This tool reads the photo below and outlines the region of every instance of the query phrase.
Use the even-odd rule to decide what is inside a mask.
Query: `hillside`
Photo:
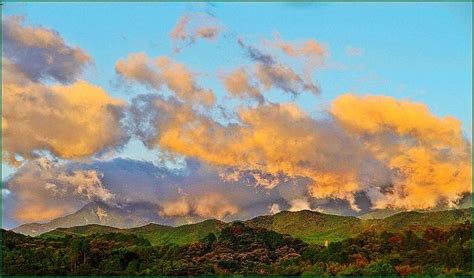
[[[355,217],[347,216],[341,216],[325,214],[313,211],[303,210],[304,211],[293,212],[285,211],[272,215],[257,217],[245,222],[252,227],[259,227],[290,235],[306,242],[323,244],[327,239],[329,242],[338,241],[352,236],[361,232],[361,220]]]
[[[59,228],[41,235],[42,238],[52,238],[63,237],[68,235],[85,236],[96,234],[116,233],[131,234],[140,236],[146,239],[153,245],[157,245],[176,244],[181,245],[195,242],[202,238],[210,233],[218,234],[225,224],[217,220],[207,220],[198,223],[174,227],[156,224],[149,224],[141,227],[126,229],[121,229],[112,227],[97,225],[89,225],[66,228]]]
[[[218,235],[210,233],[191,244],[152,246],[148,240],[135,234],[117,233],[95,233],[81,237],[47,238],[25,236],[9,231],[2,230],[2,243],[3,262],[1,275],[6,276],[14,275],[31,276],[41,275],[54,276],[172,276],[223,275],[254,276],[268,275],[291,276],[312,276],[316,277],[339,276],[461,276],[472,277],[472,223],[454,224],[444,229],[432,228],[421,234],[406,231],[388,232],[382,231],[364,232],[354,237],[331,243],[326,247],[321,245],[310,245],[293,237],[262,228],[249,226],[242,222],[234,222],[224,226]],[[148,225],[139,230],[155,231],[162,228]],[[90,225],[86,229],[80,228],[76,232],[104,228]],[[207,226],[213,223],[205,223],[201,226]]]
[[[468,208],[464,209],[459,209],[430,212],[414,212],[416,211],[398,213],[383,219],[366,220],[365,222],[366,226],[374,227],[378,230],[385,230],[394,232],[402,229],[410,229],[416,231],[421,231],[425,229],[429,226],[440,228],[446,228],[453,224],[462,223],[472,220],[472,208]]]

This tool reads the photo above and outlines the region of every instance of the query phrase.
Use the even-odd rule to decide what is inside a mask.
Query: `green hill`
[[[197,223],[175,227],[156,224],[149,224],[141,227],[126,229],[121,229],[112,227],[97,225],[89,225],[66,228],[59,228],[41,235],[42,238],[54,238],[68,236],[66,235],[85,236],[95,234],[117,233],[132,234],[142,237],[150,241],[151,245],[157,245],[176,244],[180,245],[195,242],[204,237],[210,233],[218,234],[225,223],[212,219]]]
[[[129,233],[140,235],[149,240],[152,245],[177,244],[184,244],[196,242],[210,233],[218,234],[225,224],[225,223],[217,220],[211,219],[202,222],[174,227],[166,226],[155,224],[151,224],[141,227],[129,229],[126,231]]]
[[[347,238],[360,233],[361,224],[361,220],[355,217],[347,216],[341,216],[325,214],[313,211],[303,210],[304,211],[293,212],[285,211],[272,215],[257,217],[245,222],[252,227],[261,227],[281,233],[288,234],[309,243],[316,243],[323,244],[326,240],[330,242],[337,241]]]
[[[414,231],[421,231],[430,226],[441,228],[446,228],[453,224],[462,223],[472,220],[472,208],[468,208],[464,209],[457,209],[440,211],[430,212],[418,212],[414,211],[397,213],[397,214],[381,219],[365,220],[365,226],[373,227],[379,230],[385,230],[393,232],[406,229],[410,229]]]

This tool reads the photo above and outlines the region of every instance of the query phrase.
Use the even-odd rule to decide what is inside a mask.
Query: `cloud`
[[[193,44],[200,39],[212,40],[216,40],[219,36],[223,29],[223,28],[215,17],[205,13],[188,13],[181,16],[173,29],[170,33],[170,37],[173,42],[175,52],[179,52],[186,46]]]
[[[261,63],[268,66],[275,64],[276,62],[272,56],[268,54],[265,54],[258,49],[250,45],[245,44],[243,38],[238,38],[237,41],[240,47],[244,49],[249,58],[253,61]]]
[[[161,216],[183,216],[194,215],[208,219],[211,218],[223,219],[227,216],[236,214],[239,209],[234,205],[223,195],[211,192],[208,194],[194,198],[182,198],[172,201],[167,201],[162,204],[162,208],[160,212]]]
[[[461,122],[453,117],[446,117],[440,118],[435,116],[431,113],[426,105],[405,100],[396,100],[395,98],[386,96],[370,96],[360,97],[350,94],[346,94],[338,97],[332,104],[331,109],[331,113],[349,129],[357,133],[376,134],[392,132],[400,136],[411,136],[423,142],[438,145],[459,147],[466,143],[462,135]]]
[[[137,82],[154,89],[160,91],[163,84],[180,99],[189,102],[202,104],[209,107],[213,105],[215,101],[214,93],[210,90],[203,89],[195,82],[196,73],[192,72],[184,65],[173,61],[167,57],[161,56],[155,59],[151,59],[143,53],[135,53],[129,55],[126,60],[119,60],[116,64],[116,72],[126,80]]]
[[[327,48],[322,44],[313,39],[309,39],[305,41],[297,42],[292,42],[284,41],[281,37],[279,33],[274,33],[274,41],[270,41],[266,43],[268,43],[275,46],[287,55],[293,57],[305,57],[309,59],[316,60],[320,60],[321,63],[327,54]]]
[[[227,182],[220,178],[220,168],[210,167],[200,162],[187,160],[186,164],[179,168],[169,168],[148,162],[124,159],[117,159],[105,161],[75,162],[64,162],[42,158],[25,162],[14,175],[5,184],[5,188],[11,193],[3,197],[5,202],[12,204],[4,217],[11,217],[20,223],[34,221],[43,222],[72,213],[91,201],[104,201],[113,206],[129,207],[133,205],[148,209],[152,219],[163,224],[177,224],[190,221],[198,221],[209,218],[214,218],[228,220],[245,219],[266,213],[268,204],[278,202],[281,198],[276,191],[271,192],[264,188],[257,188],[246,186],[240,181]]]
[[[428,209],[443,204],[449,207],[456,207],[461,199],[466,193],[470,193],[472,189],[471,184],[472,179],[471,170],[471,161],[468,153],[461,155],[452,154],[440,152],[427,147],[404,147],[399,154],[389,160],[389,166],[397,173],[394,179],[394,184],[388,193],[374,199],[374,206],[378,208],[392,207],[410,209]]]
[[[303,71],[304,89],[310,91],[315,94],[320,94],[320,87],[313,81],[313,75],[316,68],[320,68],[324,66],[329,53],[327,46],[324,45],[314,39],[308,39],[304,41],[298,41],[292,42],[283,40],[278,32],[274,32],[274,40],[268,40],[264,41],[264,45],[279,49],[282,52],[288,56],[299,59],[303,66]]]
[[[247,72],[244,68],[239,68],[234,70],[228,74],[222,77],[225,87],[229,95],[236,97],[243,98],[250,98],[254,99],[260,103],[264,103],[264,98],[259,89],[256,85],[252,84],[251,78]]]
[[[270,214],[275,214],[281,211],[280,208],[279,204],[272,204],[269,209]]]
[[[273,87],[280,89],[286,93],[290,93],[295,96],[299,94],[305,87],[304,83],[300,76],[294,72],[291,68],[284,66],[280,64],[271,66],[266,66],[263,64],[257,64],[255,69],[256,75],[259,80],[267,90]]]
[[[326,116],[318,120],[311,118],[295,104],[262,104],[256,107],[240,107],[236,109],[237,123],[224,125],[178,101],[155,96],[141,99],[141,104],[135,111],[136,130],[141,131],[142,119],[150,119],[148,126],[154,127],[154,133],[138,132],[149,148],[158,148],[168,155],[197,158],[205,163],[232,170],[222,174],[223,180],[248,180],[249,184],[271,189],[289,181],[301,178],[306,181],[306,193],[284,198],[289,204],[293,199],[309,198],[324,199],[328,198],[345,200],[353,210],[360,210],[357,198],[364,191],[374,207],[396,206],[412,209],[434,207],[440,203],[455,204],[466,192],[470,192],[469,156],[470,146],[462,136],[459,122],[449,117],[441,118],[432,115],[424,105],[377,96],[360,97],[345,95],[336,98]],[[431,197],[422,202],[414,202],[420,195],[418,186],[430,191]],[[178,117],[173,111],[181,111]]]
[[[304,199],[295,199],[290,201],[290,206],[289,211],[296,211],[307,210],[311,210],[308,200]]]
[[[164,82],[160,74],[154,69],[149,57],[143,53],[133,53],[128,56],[126,60],[121,60],[117,61],[115,68],[116,72],[120,75],[127,80],[132,80],[140,83],[153,89],[160,90],[163,83]]]
[[[310,67],[307,65],[302,74],[297,73],[294,69],[277,61],[276,57],[270,54],[264,53],[257,48],[253,46],[245,44],[241,37],[237,41],[241,48],[245,50],[248,57],[255,62],[253,71],[262,85],[263,85],[266,90],[273,88],[279,89],[286,93],[290,93],[294,96],[300,95],[303,91],[308,91],[314,94],[319,94],[320,92],[319,86],[315,84],[312,78],[313,69],[314,67],[312,63]],[[309,56],[310,50],[306,50]],[[313,57],[311,54],[309,57]]]
[[[4,108],[2,117],[3,123],[3,159],[13,165],[18,163],[18,155],[23,159],[28,159],[38,156],[40,151],[47,151],[60,158],[73,159],[87,158],[101,152],[113,149],[121,145],[126,141],[128,136],[122,128],[121,120],[125,103],[111,97],[101,88],[90,84],[84,81],[78,81],[70,85],[45,85],[25,79],[26,75],[21,72],[16,64],[11,64],[9,60],[4,60],[4,96],[3,100]]]
[[[11,191],[16,199],[15,206],[14,217],[21,222],[42,221],[50,220],[74,212],[79,208],[88,202],[96,200],[109,201],[115,196],[103,186],[100,175],[97,171],[91,170],[72,169],[43,158],[24,164],[5,184],[6,188]]]
[[[141,104],[133,111],[137,131],[149,148],[159,147],[162,152],[196,158],[210,164],[225,167],[230,167],[243,171],[259,171],[270,176],[277,176],[281,174],[294,178],[301,176],[313,180],[316,189],[311,192],[316,197],[350,198],[354,192],[360,189],[357,185],[358,165],[364,164],[367,156],[360,145],[354,141],[340,129],[329,122],[313,120],[294,104],[267,104],[252,108],[241,108],[237,110],[240,124],[223,125],[179,102],[158,97],[141,98]],[[151,133],[142,132],[140,127],[144,118],[150,119],[155,130]],[[275,187],[274,183],[267,182],[268,187]],[[262,175],[252,177],[257,181]],[[150,111],[154,116],[146,115]],[[178,116],[174,111],[181,111]]]
[[[125,103],[108,95],[102,88],[77,79],[84,67],[92,60],[82,49],[68,46],[56,31],[40,27],[24,26],[24,18],[12,16],[3,20],[4,55],[3,60],[3,113],[2,117],[3,127],[3,160],[17,167],[22,160],[37,157],[46,151],[59,158],[72,159],[86,158],[115,149],[124,143],[128,137],[121,124]],[[51,80],[63,83],[59,85]],[[42,82],[48,81],[47,85]]]
[[[462,135],[461,124],[457,119],[450,117],[435,117],[425,105],[404,100],[397,100],[391,97],[381,96],[358,96],[347,94],[338,97],[331,106],[331,113],[351,132],[355,134],[357,140],[366,140],[367,147],[379,161],[383,162],[391,172],[390,186],[377,190],[371,189],[367,190],[375,207],[380,208],[390,207],[412,209],[424,209],[436,207],[441,203],[450,206],[456,206],[461,198],[467,193],[471,193],[471,145]]]
[[[24,22],[26,18],[18,16],[9,16],[2,20],[3,34],[2,32],[3,47],[3,55],[7,56],[27,77],[33,81],[48,80],[54,80],[63,83],[71,83],[81,74],[85,67],[92,62],[92,58],[81,48],[69,46],[56,31],[42,27],[25,26]]]

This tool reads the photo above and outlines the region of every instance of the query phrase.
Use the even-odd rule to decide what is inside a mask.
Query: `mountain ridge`
[[[440,228],[444,228],[456,223],[463,223],[472,219],[472,208],[468,209],[458,209],[426,213],[414,212],[402,212],[383,219],[373,219],[365,220],[350,216],[339,216],[306,210],[295,212],[283,211],[273,215],[260,216],[244,221],[224,222],[214,219],[210,219],[196,223],[183,225],[175,227],[152,223],[139,227],[124,229],[93,224],[89,225],[66,228],[59,228],[49,232],[43,233],[40,237],[84,236],[96,233],[121,233],[139,235],[149,240],[153,245],[180,244],[193,243],[210,233],[219,234],[222,229],[236,222],[241,222],[253,228],[263,228],[291,236],[308,243],[323,244],[327,242],[335,242],[359,235],[365,231],[379,231],[383,230],[390,231],[397,231],[410,229],[416,232],[421,232],[432,225]]]
[[[107,204],[103,202],[96,201],[87,204],[72,214],[57,218],[45,223],[31,223],[23,224],[11,230],[24,235],[36,236],[59,228],[68,228],[78,226],[82,226],[90,224],[99,224],[119,228],[129,228],[136,227],[160,220],[158,214],[151,214],[150,211],[156,211],[156,208],[151,204],[142,204],[139,206],[132,204],[121,207]]]

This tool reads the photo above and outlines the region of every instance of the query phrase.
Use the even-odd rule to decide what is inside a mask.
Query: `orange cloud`
[[[405,147],[400,154],[390,159],[389,166],[397,173],[394,182],[394,186],[390,193],[382,195],[375,199],[374,207],[379,208],[392,207],[410,209],[427,209],[435,207],[440,204],[444,204],[450,207],[455,207],[465,193],[470,193],[472,189],[471,181],[472,181],[470,156],[467,153],[461,156],[445,154],[426,147]]]
[[[302,56],[313,59],[323,59],[327,54],[327,50],[325,46],[319,42],[313,39],[310,39],[303,42],[290,42],[284,41],[281,37],[279,33],[275,33],[275,37],[273,42],[268,42],[274,45],[282,51],[288,56],[297,57]]]
[[[409,208],[422,208],[433,207],[443,203],[455,204],[466,192],[470,192],[470,146],[461,136],[458,121],[434,116],[423,105],[382,97],[370,97],[360,98],[345,94],[334,101],[328,119],[318,120],[313,119],[293,103],[283,104],[263,104],[256,107],[241,107],[237,109],[239,123],[224,125],[194,110],[191,106],[179,102],[156,97],[151,102],[151,108],[144,109],[157,113],[153,125],[156,129],[155,133],[145,136],[147,144],[170,154],[197,158],[212,165],[232,168],[238,172],[229,172],[225,180],[240,179],[239,171],[246,173],[263,173],[253,177],[258,184],[272,189],[282,181],[278,179],[259,181],[262,176],[276,177],[282,175],[291,178],[304,178],[308,180],[307,192],[316,199],[335,198],[346,200],[354,210],[358,210],[355,195],[362,191],[369,193],[373,205],[377,207],[395,206]],[[416,202],[421,193],[431,194],[421,202]],[[435,129],[426,125],[426,121],[439,128]]]
[[[172,201],[167,201],[162,203],[162,207],[160,211],[160,215],[169,217],[198,216],[206,218],[212,218],[223,219],[227,216],[235,214],[239,211],[238,207],[233,204],[226,198],[220,194],[216,193],[209,193],[194,199],[188,198],[182,198]]]
[[[170,33],[170,38],[172,39],[174,46],[174,51],[179,52],[184,46],[189,45],[195,43],[199,39],[203,39],[212,40],[217,39],[223,29],[217,19],[207,14],[201,13],[188,13],[181,16],[173,29]]]
[[[441,204],[456,205],[465,193],[471,193],[471,168],[470,143],[462,136],[461,123],[453,117],[435,117],[425,105],[404,100],[400,101],[391,97],[381,96],[358,96],[347,94],[338,97],[332,104],[331,113],[351,132],[355,134],[357,140],[365,140],[366,148],[371,152],[393,172],[391,180],[392,186],[386,194],[377,193],[372,196],[374,206],[378,208],[393,207],[411,209],[425,209],[434,207]]]
[[[126,60],[118,60],[115,67],[116,73],[120,75],[127,80],[133,80],[160,91],[163,81],[159,73],[155,71],[155,70],[151,64],[149,58],[146,54],[142,53],[133,53],[128,56]]]
[[[397,100],[391,97],[385,96],[365,96],[361,97],[350,94],[346,94],[338,97],[331,105],[331,113],[349,129],[355,132],[361,133],[374,134],[388,132],[393,132],[401,136],[412,136],[421,141],[438,145],[457,147],[463,145],[465,141],[462,136],[461,125],[460,121],[453,117],[435,117],[424,104],[415,103],[405,100]]]
[[[237,111],[242,124],[224,126],[184,105],[177,102],[156,98],[151,101],[152,107],[144,110],[155,111],[157,116],[153,124],[156,128],[156,132],[151,136],[143,138],[150,147],[159,147],[162,151],[189,157],[194,157],[211,164],[227,167],[234,167],[241,170],[256,170],[276,176],[282,173],[290,177],[305,177],[310,178],[317,189],[312,191],[315,197],[336,197],[347,198],[360,189],[357,185],[357,166],[365,154],[342,131],[335,129],[324,123],[318,122],[312,119],[294,104],[271,104],[261,105],[255,108],[241,108]],[[261,182],[262,185],[275,186],[274,182]],[[180,110],[179,116],[173,112]],[[347,152],[340,152],[344,148]],[[139,120],[144,117],[139,115]]]
[[[251,84],[250,77],[246,70],[242,68],[238,68],[223,77],[224,85],[227,91],[231,96],[243,98],[248,97],[252,98],[256,100],[260,103],[264,103],[264,98],[257,86]]]
[[[138,82],[159,91],[162,85],[166,85],[176,96],[185,101],[195,103],[200,103],[209,107],[213,105],[215,101],[214,93],[210,90],[203,89],[197,85],[195,80],[196,74],[188,69],[185,65],[175,62],[164,56],[160,56],[153,60],[148,57],[143,53],[130,54],[126,60],[119,60],[116,64],[116,72],[127,80]]]
[[[111,149],[123,143],[127,136],[120,123],[122,113],[125,103],[111,97],[101,88],[82,81],[65,86],[60,85],[48,86],[26,80],[19,82],[10,82],[19,76],[11,77],[10,74],[16,74],[15,67],[8,64],[4,66],[5,77],[3,101],[4,107],[2,118],[4,122],[3,129],[3,158],[13,164],[17,163],[17,155],[26,159],[35,157],[38,151],[46,150],[61,158],[73,159],[89,157],[99,152]]]
[[[96,170],[67,169],[66,167],[48,159],[42,158],[25,163],[16,173],[12,178],[7,181],[6,188],[15,193],[15,215],[16,219],[26,222],[33,221],[46,221],[75,212],[86,203],[94,200],[109,201],[114,198],[114,194],[104,187],[101,181],[101,176]]]

